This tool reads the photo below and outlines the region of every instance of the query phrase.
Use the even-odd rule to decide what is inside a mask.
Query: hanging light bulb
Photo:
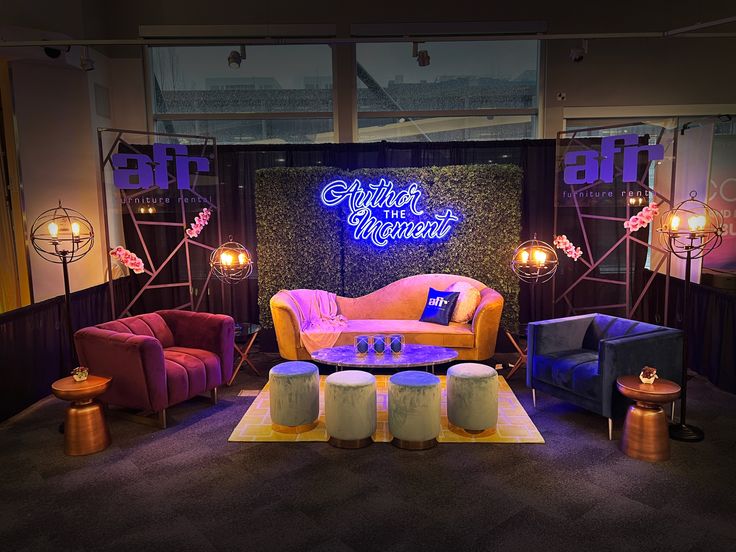
[[[680,217],[676,215],[675,215],[671,217],[671,219],[670,226],[672,231],[678,231],[679,229],[680,221]]]

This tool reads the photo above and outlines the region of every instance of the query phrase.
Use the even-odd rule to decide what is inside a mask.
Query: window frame
[[[144,80],[149,129],[156,128],[157,121],[198,120],[210,121],[225,120],[234,121],[241,120],[332,119],[333,143],[359,143],[358,119],[421,118],[513,116],[529,116],[536,119],[534,135],[528,138],[533,139],[543,136],[544,118],[544,75],[543,68],[544,41],[537,39],[537,106],[530,108],[487,108],[452,110],[358,111],[357,84],[357,64],[356,43],[344,44],[330,44],[332,51],[332,90],[333,96],[332,111],[234,112],[216,112],[154,113],[153,108],[151,48],[156,46],[143,46]],[[386,42],[400,42],[395,40]]]

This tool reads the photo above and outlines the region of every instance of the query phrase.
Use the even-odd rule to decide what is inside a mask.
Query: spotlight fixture
[[[572,62],[577,63],[581,62],[588,53],[588,39],[582,39],[580,47],[570,49],[569,56]]]
[[[89,54],[89,49],[86,45],[82,49],[80,57],[80,67],[83,71],[87,72],[95,70],[95,63],[93,58]]]
[[[241,45],[239,50],[233,50],[229,53],[228,58],[228,64],[230,68],[234,70],[240,68],[242,62],[246,57],[245,45]]]
[[[690,442],[696,442],[704,440],[703,430],[686,422],[687,406],[687,378],[690,340],[687,335],[696,331],[691,325],[692,316],[690,312],[691,280],[691,260],[704,257],[721,245],[726,230],[723,214],[698,199],[696,191],[691,191],[689,198],[679,203],[661,216],[661,226],[657,230],[660,235],[661,242],[665,249],[677,257],[685,260],[685,268],[684,295],[682,305],[682,315],[684,334],[682,372],[681,376],[680,417],[679,423],[672,423],[669,428],[669,435],[674,440]]]
[[[420,67],[428,66],[430,63],[430,57],[427,49],[419,50],[419,42],[412,42],[412,57],[416,58],[417,62]]]

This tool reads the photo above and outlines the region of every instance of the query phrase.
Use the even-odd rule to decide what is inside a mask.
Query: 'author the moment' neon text
[[[453,224],[460,220],[449,207],[441,214],[436,214],[429,220],[419,219],[424,213],[420,205],[422,193],[418,183],[411,183],[404,189],[397,190],[392,181],[382,178],[376,183],[368,183],[365,187],[358,178],[349,183],[344,180],[335,180],[322,187],[321,200],[324,205],[332,207],[344,203],[348,208],[347,222],[354,230],[353,234],[355,239],[369,241],[379,247],[383,247],[393,240],[437,240],[445,238],[453,229]]]

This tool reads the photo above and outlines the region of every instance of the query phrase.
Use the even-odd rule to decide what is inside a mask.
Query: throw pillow
[[[459,292],[459,296],[452,314],[451,321],[459,323],[468,323],[473,317],[481,299],[480,292],[468,282],[458,281],[449,286],[446,291]]]
[[[444,325],[448,325],[457,300],[460,292],[439,291],[430,287],[428,293],[428,297],[422,314],[420,320],[424,322],[429,322]]]

